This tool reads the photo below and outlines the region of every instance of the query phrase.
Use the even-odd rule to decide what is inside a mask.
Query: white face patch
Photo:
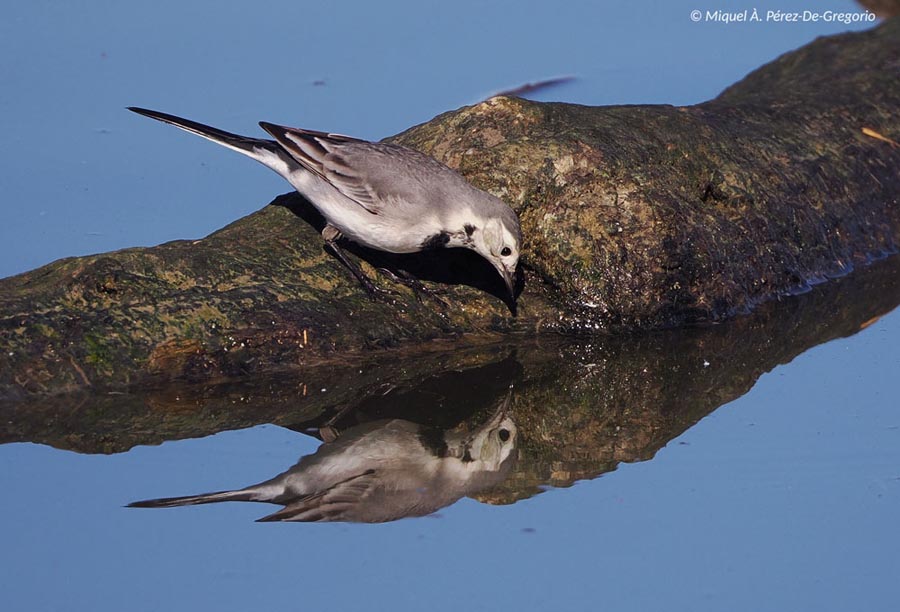
[[[501,230],[500,246],[496,248],[495,255],[505,269],[512,271],[517,267],[519,256],[519,247],[517,238],[503,226]]]
[[[495,219],[490,219],[485,225],[483,232],[485,244],[490,254],[495,257],[500,257],[500,252],[503,247],[503,229],[499,222]]]

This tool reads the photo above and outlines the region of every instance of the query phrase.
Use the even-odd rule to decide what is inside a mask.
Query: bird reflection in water
[[[314,454],[305,456],[289,470],[267,481],[238,490],[133,502],[130,507],[170,507],[228,501],[249,501],[279,504],[285,508],[258,520],[307,522],[330,521],[378,523],[428,514],[500,483],[508,476],[516,458],[517,428],[509,414],[512,392],[511,388],[486,421],[472,431],[445,430],[400,419],[379,420],[350,427],[331,441],[323,443]]]

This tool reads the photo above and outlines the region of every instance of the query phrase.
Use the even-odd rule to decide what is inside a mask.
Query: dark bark
[[[543,485],[564,486],[613,470],[620,463],[646,460],[709,413],[749,391],[760,376],[816,345],[863,330],[900,303],[900,258],[892,258],[801,295],[763,304],[753,313],[724,325],[663,331],[638,336],[610,335],[583,340],[541,336],[486,346],[412,354],[399,350],[389,359],[374,359],[360,364],[331,364],[218,384],[175,382],[158,389],[145,389],[126,394],[79,393],[49,397],[33,396],[17,403],[0,403],[0,444],[27,441],[85,453],[123,452],[130,448],[269,423],[305,432],[329,423],[340,432],[356,424],[382,418],[400,418],[446,430],[482,422],[514,382],[511,415],[519,431],[518,462],[512,476],[497,489],[478,495],[483,502],[506,503],[538,493]]]
[[[449,284],[445,307],[427,297],[421,304],[407,287],[379,280],[399,293],[393,302],[371,302],[349,273],[322,249],[319,221],[297,195],[286,196],[204,239],[63,260],[0,282],[0,396],[10,399],[82,388],[121,389],[168,379],[211,380],[294,367],[363,360],[373,348],[428,344],[439,338],[478,343],[508,332],[635,330],[719,321],[895,250],[899,233],[900,147],[863,133],[864,128],[896,141],[900,88],[900,19],[893,19],[870,31],[820,39],[761,68],[712,101],[692,107],[638,106],[596,108],[499,98],[446,114],[391,139],[430,153],[513,205],[522,219],[525,242],[518,317],[513,317],[499,297],[504,289],[492,269],[472,253],[448,251],[392,258],[355,248],[368,262],[407,269],[423,278]]]

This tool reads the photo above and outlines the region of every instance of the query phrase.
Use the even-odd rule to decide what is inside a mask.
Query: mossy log
[[[891,258],[806,293],[763,304],[750,314],[723,325],[669,330],[636,336],[614,335],[587,338],[509,337],[497,344],[415,355],[398,350],[388,359],[374,357],[363,363],[302,367],[292,372],[255,376],[217,384],[175,381],[161,388],[122,393],[94,393],[89,390],[50,397],[33,396],[16,403],[0,402],[0,443],[31,442],[84,453],[116,453],[135,447],[270,423],[301,432],[314,432],[327,425],[342,432],[358,424],[386,418],[399,418],[441,429],[458,429],[482,422],[514,386],[510,412],[519,432],[518,462],[511,476],[495,490],[478,494],[478,500],[503,504],[539,493],[548,486],[564,486],[614,470],[620,463],[646,460],[706,415],[747,392],[763,374],[819,344],[864,330],[900,304],[900,258]],[[259,444],[259,438],[250,437],[248,444]]]
[[[476,185],[503,198],[519,212],[525,237],[517,317],[501,301],[502,285],[489,266],[472,253],[449,251],[399,257],[353,249],[370,266],[406,269],[424,280],[447,284],[446,305],[430,298],[420,301],[408,288],[379,279],[398,293],[393,301],[370,301],[349,273],[322,248],[321,220],[299,196],[289,195],[203,239],[61,260],[34,271],[0,281],[0,398],[13,399],[85,388],[112,390],[168,379],[210,380],[285,368],[359,359],[372,348],[433,344],[447,338],[458,344],[484,342],[510,332],[573,332],[646,329],[719,321],[895,250],[900,236],[898,114],[900,107],[900,19],[894,18],[869,31],[820,39],[757,70],[712,101],[689,107],[653,106],[589,107],[499,98],[441,115],[390,140],[423,150],[457,169]]]

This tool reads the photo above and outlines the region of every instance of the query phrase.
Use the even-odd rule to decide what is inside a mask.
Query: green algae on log
[[[218,383],[175,381],[162,388],[115,394],[81,392],[51,397],[33,396],[17,403],[0,403],[0,443],[31,442],[84,453],[112,453],[169,440],[192,438],[269,422],[304,433],[329,425],[342,432],[357,424],[395,417],[445,430],[482,422],[514,383],[510,414],[519,429],[518,462],[511,477],[494,490],[477,495],[483,502],[506,503],[536,494],[546,485],[567,486],[578,480],[594,478],[623,462],[645,461],[703,417],[750,390],[761,375],[822,343],[857,333],[900,304],[900,258],[890,258],[804,294],[766,303],[750,314],[722,325],[668,330],[635,336],[609,335],[586,338],[508,337],[497,344],[415,355],[397,351],[390,360],[374,356],[363,365],[333,364]]]
[[[820,39],[757,70],[713,101],[690,107],[653,106],[589,107],[498,98],[439,116],[390,140],[422,150],[460,170],[470,181],[508,201],[521,216],[525,238],[518,317],[513,317],[498,296],[503,290],[490,267],[471,253],[449,251],[398,257],[353,249],[373,265],[407,269],[425,279],[448,283],[444,306],[428,298],[420,303],[409,289],[378,279],[399,293],[392,303],[370,301],[347,271],[323,250],[318,219],[297,195],[286,196],[206,238],[64,260],[0,282],[0,397],[11,399],[83,388],[118,389],[168,379],[212,380],[283,368],[362,359],[371,348],[433,344],[436,339],[478,343],[508,332],[646,329],[718,321],[894,250],[900,236],[899,147],[862,133],[864,127],[897,142],[897,112],[900,107],[900,20],[894,18],[869,31]]]

